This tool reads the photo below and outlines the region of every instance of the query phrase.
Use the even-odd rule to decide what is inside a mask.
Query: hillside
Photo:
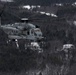
[[[24,44],[23,45],[24,41],[25,40],[19,40],[19,43],[21,47],[21,49],[17,49],[15,43],[11,44],[7,44],[6,42],[8,38],[6,34],[2,31],[4,30],[0,30],[0,36],[1,34],[0,41],[0,62],[1,60],[0,65],[0,71],[5,72],[18,72],[18,73],[22,71],[26,71],[27,73],[27,70],[33,69],[37,69],[44,70],[46,66],[47,63],[50,63],[51,66],[53,66],[53,71],[56,67],[57,68],[62,65],[62,62],[60,58],[57,58],[62,54],[60,53],[54,53],[56,49],[61,49],[63,45],[63,44],[70,43],[74,44],[76,47],[76,27],[73,23],[76,19],[75,20],[76,11],[76,7],[71,5],[67,6],[67,8],[64,4],[64,6],[60,6],[52,5],[53,6],[45,6],[38,8],[32,9],[34,10],[28,9],[30,10],[23,8],[25,9],[21,8],[17,7],[19,6],[13,6],[13,7],[11,6],[6,8],[1,16],[2,18],[2,24],[9,24],[17,22],[20,22],[20,19],[17,18],[19,17],[21,18],[26,17],[30,19],[36,19],[31,22],[32,23],[39,26],[42,31],[43,35],[45,38],[44,43],[45,41],[45,45],[43,47],[44,52],[42,54],[38,54],[37,52],[32,51],[29,49],[26,50],[23,48]],[[45,13],[43,15],[41,12],[41,11]],[[51,14],[49,15],[45,14],[47,13]],[[53,14],[54,16],[50,15]],[[0,8],[1,10],[2,8],[2,7]],[[55,54],[50,54],[53,53]],[[46,9],[44,8],[46,7]]]

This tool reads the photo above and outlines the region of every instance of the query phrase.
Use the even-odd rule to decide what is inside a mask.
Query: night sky
[[[76,1],[76,0],[16,0],[14,1],[20,4],[24,4],[37,5],[49,5],[53,3],[72,3]]]
[[[13,2],[20,5],[23,4],[29,5],[27,4],[32,5],[45,5],[43,6],[48,5],[48,6],[51,5],[53,3],[72,3],[76,1],[76,0],[0,0],[3,2],[11,2],[15,1]]]

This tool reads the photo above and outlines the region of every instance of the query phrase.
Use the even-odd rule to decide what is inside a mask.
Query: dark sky
[[[24,4],[37,5],[50,5],[52,3],[67,3],[65,2],[69,3],[67,2],[71,3],[76,1],[76,0],[14,0],[18,3],[16,4]]]
[[[19,5],[24,4],[29,5],[27,4],[32,5],[51,5],[53,3],[72,3],[76,1],[76,0],[0,0],[5,2],[6,1],[10,2],[15,1],[13,2]]]

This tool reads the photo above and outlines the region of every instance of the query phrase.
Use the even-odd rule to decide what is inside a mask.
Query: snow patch
[[[32,9],[36,8],[36,6],[32,5],[31,8]]]
[[[76,21],[73,21],[73,23],[76,27]]]
[[[22,6],[22,8],[30,10],[33,10],[35,8],[40,8],[42,6],[38,5],[37,6],[33,5],[29,6],[31,5],[24,5],[26,6]]]
[[[30,5],[26,5],[22,7],[22,8],[30,10],[31,8],[31,6]]]
[[[37,13],[39,13],[43,15],[45,14],[45,15],[54,17],[58,17],[58,16],[52,13],[48,13],[44,12],[40,11],[42,12],[37,11]]]
[[[72,5],[72,6],[76,6],[76,2],[75,1]]]
[[[46,13],[47,17],[48,16],[52,15],[50,13]]]
[[[44,12],[40,12],[40,14],[47,14]]]
[[[52,13],[51,16],[54,17],[58,17],[58,16]]]
[[[63,47],[63,49],[67,49],[74,48],[76,47],[72,44],[64,44]]]
[[[60,3],[58,4],[57,2],[56,6],[62,6],[64,5]]]
[[[39,8],[42,6],[38,5],[36,6]]]

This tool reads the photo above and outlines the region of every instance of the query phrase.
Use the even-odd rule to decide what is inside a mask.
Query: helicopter
[[[34,41],[41,41],[39,40],[43,39],[43,37],[41,29],[36,25],[29,23],[30,20],[28,18],[24,18],[20,19],[19,17],[20,22],[18,23],[8,24],[2,25],[1,22],[1,17],[4,11],[5,6],[4,5],[2,12],[0,14],[0,27],[8,36],[9,40],[6,42],[9,43],[11,41],[15,41],[18,49],[19,47],[18,40],[20,39]]]
[[[8,37],[13,40],[16,39],[23,39],[32,40],[36,41],[42,39],[43,38],[42,35],[41,29],[30,23],[29,23],[23,22],[25,23],[17,23],[4,25],[1,25],[0,28],[2,28],[5,33],[8,34]]]

